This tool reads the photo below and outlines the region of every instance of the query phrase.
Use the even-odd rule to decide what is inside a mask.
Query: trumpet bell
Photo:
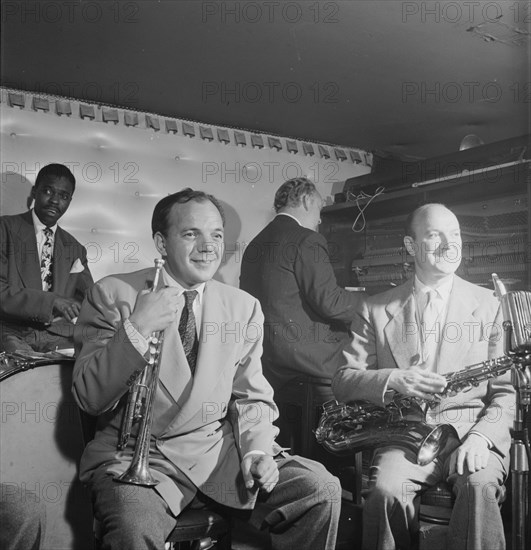
[[[121,483],[137,485],[139,486],[152,487],[156,486],[159,482],[152,475],[149,467],[145,461],[140,461],[137,463],[132,463],[130,467],[123,473],[119,476],[115,477],[114,481]]]

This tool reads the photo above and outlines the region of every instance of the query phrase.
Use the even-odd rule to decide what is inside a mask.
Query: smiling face
[[[41,222],[48,227],[53,227],[67,210],[70,204],[74,190],[74,186],[71,181],[63,177],[59,178],[50,178],[40,182],[38,186],[34,186],[31,191],[31,196],[34,200],[34,211]]]
[[[222,219],[219,210],[210,200],[200,202],[193,200],[183,204],[173,204],[168,216],[168,230],[166,236],[159,232],[155,234],[154,241],[158,251],[166,261],[165,267],[170,275],[185,288],[192,289],[212,278],[220,265],[224,248],[224,231]]]
[[[459,223],[455,215],[442,205],[435,204],[418,214],[413,223],[414,235],[405,237],[404,242],[409,253],[414,257],[416,274],[423,283],[428,285],[436,283],[454,273],[459,266],[461,261],[462,243]]]

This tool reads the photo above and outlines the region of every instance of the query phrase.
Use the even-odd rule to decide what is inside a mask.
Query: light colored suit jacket
[[[160,363],[160,380],[155,403],[151,445],[152,472],[160,481],[156,488],[176,515],[193,497],[197,488],[220,503],[237,508],[251,508],[256,495],[245,488],[240,470],[241,459],[249,450],[260,450],[273,455],[280,451],[274,440],[279,430],[271,424],[278,416],[272,389],[263,376],[261,366],[263,316],[258,301],[243,291],[212,280],[206,283],[203,298],[202,322],[195,376],[191,375],[178,332],[178,321],[166,329]],[[153,268],[132,273],[107,277],[95,284],[82,307],[75,333],[77,357],[73,378],[73,391],[81,408],[92,415],[98,415],[96,438],[85,448],[80,467],[82,481],[90,481],[93,470],[105,462],[112,472],[123,472],[130,463],[135,441],[135,432],[125,452],[115,450],[128,389],[145,366],[145,358],[138,353],[126,333],[123,324],[133,310],[138,291],[152,286]]]
[[[413,279],[399,287],[368,298],[353,323],[354,337],[344,351],[345,362],[333,379],[333,391],[339,401],[367,400],[383,407],[390,396],[384,392],[392,368],[406,369],[418,364],[420,351],[418,329],[415,317],[415,301],[413,295]],[[503,355],[503,335],[501,313],[498,300],[493,296],[493,292],[467,282],[455,276],[450,296],[437,359],[437,372],[443,375],[463,369],[468,366]],[[509,372],[501,376],[481,383],[468,391],[443,399],[430,415],[436,423],[453,424],[461,439],[472,428],[488,437],[502,456],[506,456],[510,447],[510,429],[514,420],[515,406],[515,395]]]
[[[1,322],[12,326],[32,327],[67,336],[73,333],[73,325],[65,320],[53,323],[53,303],[57,296],[75,298],[82,301],[88,288],[94,284],[87,263],[86,249],[69,233],[58,227],[55,234],[53,260],[53,288],[48,293],[42,290],[40,263],[31,211],[22,214],[0,217],[0,310]],[[77,261],[83,269],[72,270]]]

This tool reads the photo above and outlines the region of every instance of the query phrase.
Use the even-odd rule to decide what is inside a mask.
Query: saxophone
[[[325,449],[334,454],[343,455],[388,444],[396,444],[413,449],[417,454],[417,464],[426,465],[436,458],[450,437],[458,438],[456,430],[450,424],[430,425],[425,422],[427,410],[437,405],[439,401],[427,401],[422,399],[396,394],[393,400],[384,408],[367,401],[356,401],[350,404],[339,403],[332,400],[323,405],[324,410],[315,433],[316,439]],[[447,385],[441,394],[436,394],[441,398],[453,396],[460,392],[466,392],[483,381],[500,376],[512,368],[513,362],[507,355],[466,367],[462,370],[446,374]]]

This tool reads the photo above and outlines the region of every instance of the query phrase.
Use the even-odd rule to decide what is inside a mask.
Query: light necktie
[[[47,291],[51,290],[53,283],[52,261],[53,245],[53,232],[48,226],[43,231],[45,238],[42,248],[41,255],[41,261],[40,265],[41,269],[41,278],[43,290]]]
[[[437,294],[435,290],[430,289],[426,293],[426,301],[422,316],[422,345],[424,364],[426,369],[431,370],[436,370],[436,366],[435,362],[440,338],[440,328],[438,320],[439,315],[439,311],[436,304]]]
[[[198,348],[198,342],[195,316],[193,310],[193,303],[198,292],[194,290],[184,292],[185,302],[185,306],[182,312],[178,328],[184,350],[192,375],[194,374],[196,364]]]

